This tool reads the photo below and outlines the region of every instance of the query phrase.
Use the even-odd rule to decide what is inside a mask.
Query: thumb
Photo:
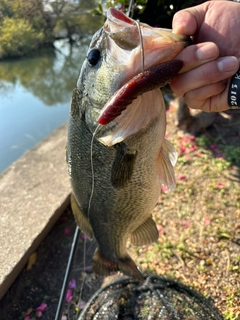
[[[191,36],[195,35],[203,23],[208,6],[206,5],[209,3],[203,3],[203,4],[190,8],[179,11],[174,15],[172,25],[173,33],[186,35]]]

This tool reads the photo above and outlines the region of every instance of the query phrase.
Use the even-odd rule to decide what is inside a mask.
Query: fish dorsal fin
[[[104,137],[97,138],[100,142],[107,146],[111,146],[124,140],[128,137],[136,133],[140,130],[145,127],[156,117],[160,116],[161,112],[161,108],[165,108],[164,102],[162,96],[160,89],[156,89],[145,93],[137,97],[127,108],[120,116],[116,118],[117,125],[110,134]]]
[[[130,239],[132,244],[138,246],[147,245],[157,241],[159,236],[159,234],[155,223],[151,217],[150,217],[135,230],[132,232],[131,237]]]
[[[158,158],[158,169],[160,182],[170,189],[174,189],[176,186],[175,175],[173,166],[175,166],[177,159],[177,153],[175,149],[171,143],[168,140],[164,139],[163,142]]]

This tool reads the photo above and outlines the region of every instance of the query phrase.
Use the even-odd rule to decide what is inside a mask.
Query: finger
[[[182,96],[186,93],[204,86],[212,84],[230,78],[237,71],[239,67],[239,63],[237,57],[224,57],[214,61],[208,62],[200,66],[185,73],[180,74],[175,77],[170,83],[172,89],[177,96]]]
[[[217,58],[219,54],[219,50],[216,44],[212,42],[204,42],[206,43],[201,43],[187,47],[178,54],[175,58],[176,60],[180,60],[183,62],[183,66],[180,72],[181,73],[182,73],[195,68],[209,61],[213,60]]]
[[[173,33],[182,34],[192,36],[196,33],[202,24],[204,20],[209,4],[209,2],[205,2],[207,3],[190,8],[179,11],[174,15],[172,25]]]
[[[220,94],[212,96],[203,103],[201,107],[201,110],[207,112],[219,112],[224,111],[229,109],[228,102],[227,104],[228,98],[228,91],[229,83],[228,83],[225,88]]]
[[[188,92],[184,95],[184,99],[186,103],[190,108],[195,109],[199,109],[206,112],[218,112],[226,110],[229,108],[227,104],[227,92],[226,88],[228,87],[226,83],[222,81],[219,82],[193,90]]]

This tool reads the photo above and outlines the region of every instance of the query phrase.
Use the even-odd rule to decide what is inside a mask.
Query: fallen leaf
[[[69,288],[71,289],[75,289],[76,287],[76,281],[77,280],[73,279],[69,281]]]
[[[205,226],[206,224],[206,226],[210,224],[211,222],[210,218],[208,217],[204,217],[204,222],[203,220],[204,224]]]
[[[39,318],[41,318],[43,314],[42,315],[42,311],[37,311],[36,313],[36,317]]]
[[[28,261],[27,267],[27,271],[31,270],[32,267],[36,261],[37,257],[37,253],[35,252],[32,254],[31,255]]]
[[[41,303],[41,305],[35,309],[37,310],[35,311],[43,311],[47,308],[47,304],[45,303]]]
[[[184,180],[186,177],[186,175],[184,174],[179,174],[178,177],[179,180]]]
[[[71,288],[70,290],[69,288],[67,291],[66,297],[66,301],[69,302],[71,301],[73,297],[72,292]]]
[[[67,226],[64,230],[64,232],[67,236],[68,235],[71,233],[71,229],[68,227]]]
[[[33,311],[33,308],[30,308],[26,311],[25,316],[29,316]]]
[[[78,304],[78,308],[81,309],[83,309],[86,304],[86,302],[82,300],[80,300]]]

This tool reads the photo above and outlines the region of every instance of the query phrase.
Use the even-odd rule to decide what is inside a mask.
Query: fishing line
[[[87,219],[89,220],[91,204],[92,204],[93,195],[95,186],[95,176],[94,172],[93,155],[93,149],[94,139],[101,125],[99,123],[92,135],[91,143],[90,148],[90,162],[91,172],[92,182],[91,191],[88,204]],[[142,70],[144,76],[144,51],[142,35],[139,23],[138,21],[135,21],[139,32],[140,43],[142,62]],[[84,271],[84,274],[80,290],[78,306],[81,300],[83,289],[87,275]],[[86,264],[86,238],[84,239],[83,254],[83,260],[84,270],[85,272]],[[134,2],[133,0],[130,0],[129,7],[127,14],[128,16],[133,13],[132,9]],[[79,316],[80,311],[79,309],[78,314]]]
[[[135,21],[136,24],[139,32],[140,44],[142,60],[142,72],[144,76],[144,67],[145,63],[144,58],[144,52],[143,41],[142,34],[140,26],[139,21]],[[129,5],[128,11],[127,11],[126,15],[129,16],[130,16],[130,13],[132,18],[133,14],[133,10],[134,0],[130,0]]]
[[[76,316],[77,318],[77,320],[80,314],[81,310],[79,306],[80,306],[80,304],[82,296],[83,289],[85,282],[86,277],[86,273],[84,272],[83,276],[82,283],[80,290],[79,298],[77,307],[79,308]],[[86,238],[84,241],[84,248],[85,246],[84,250],[86,247]],[[85,268],[84,266],[84,270],[85,272]],[[85,252],[84,255],[85,257]]]
[[[129,16],[132,17],[133,15],[133,10],[134,0],[130,0],[128,10],[126,14],[129,18]]]
[[[144,50],[143,41],[142,34],[139,22],[137,21],[135,21],[136,24],[139,32],[140,46],[141,50],[142,64],[142,73],[144,77],[144,67],[145,63],[144,56]]]
[[[74,262],[77,249],[77,245],[79,242],[80,234],[80,230],[78,226],[76,228],[68,261],[67,269],[65,275],[59,300],[55,317],[55,320],[59,320],[62,318],[62,314],[64,305],[64,300],[66,296],[69,281],[70,277],[70,270],[72,270],[73,262]],[[94,191],[95,183],[94,171],[93,158],[93,145],[95,136],[97,132],[101,125],[99,124],[93,133],[91,141],[90,152],[90,162],[92,178],[92,185],[91,192],[88,205],[88,210],[87,217],[89,221],[90,210]],[[140,27],[139,22],[135,21],[139,32],[140,40],[140,44],[142,56],[142,60],[143,74],[144,72],[144,55],[142,35]],[[80,303],[82,295],[84,285],[87,274],[84,272],[79,296],[78,307]],[[83,265],[84,265],[83,269],[85,272],[86,264],[86,238],[84,239],[83,254]],[[127,16],[133,16],[133,10],[134,0],[130,0],[129,7],[127,12]],[[80,310],[77,311],[77,317],[80,313]],[[69,311],[68,314],[69,316]]]
[[[101,125],[99,123],[98,125],[93,133],[91,141],[90,154],[90,162],[92,178],[92,185],[91,192],[88,205],[88,218],[89,220],[90,209],[93,196],[94,188],[95,187],[94,174],[93,157],[93,144],[95,136],[97,132]]]
[[[90,147],[90,162],[91,172],[92,182],[91,191],[89,199],[87,215],[87,219],[89,220],[90,210],[93,196],[95,184],[94,166],[93,163],[93,147],[94,139],[97,133],[97,132],[101,125],[99,123],[92,135]],[[85,237],[84,241],[83,250],[83,272],[84,270],[82,282],[80,290],[78,305],[79,306],[82,296],[83,289],[85,282],[85,281],[87,274],[85,273],[86,263],[86,245],[87,241]],[[78,315],[80,314],[80,310],[79,309]]]
[[[99,128],[102,125],[98,124],[92,135],[91,143],[90,148],[90,163],[91,171],[92,183],[90,196],[88,206],[87,217],[89,221],[90,210],[93,196],[95,184],[94,166],[93,163],[93,147],[94,139]],[[86,239],[84,239],[84,261],[83,259],[84,265],[84,270],[86,266]]]

